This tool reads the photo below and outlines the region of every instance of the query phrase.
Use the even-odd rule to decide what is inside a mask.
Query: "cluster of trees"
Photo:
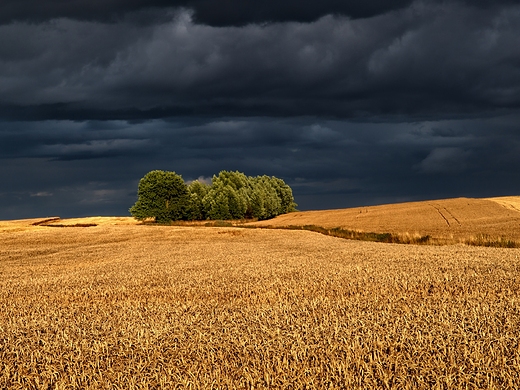
[[[278,215],[294,211],[296,206],[291,188],[281,179],[264,175],[255,177],[251,177],[239,172],[221,171],[218,176],[213,176],[211,185],[196,180],[187,185],[180,175],[174,172],[155,170],[145,175],[140,181],[138,188],[138,200],[130,209],[130,213],[138,220],[152,219],[162,223],[179,220],[223,220],[248,218],[269,219]]]

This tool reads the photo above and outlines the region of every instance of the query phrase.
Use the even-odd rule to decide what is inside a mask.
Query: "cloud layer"
[[[3,0],[1,8],[0,23],[9,23],[13,21],[23,21],[38,22],[59,18],[66,18],[86,21],[117,22],[125,18],[141,23],[153,23],[171,8],[179,8],[188,9],[194,12],[198,23],[214,26],[241,26],[254,23],[283,22],[289,21],[310,22],[326,15],[340,15],[355,19],[372,17],[409,6],[414,0],[370,0],[358,1],[318,0],[286,0],[282,2],[274,0],[257,1],[253,0],[227,0],[223,1],[203,0],[76,0],[72,1],[54,0]],[[486,9],[515,4],[516,0],[423,0],[423,3],[436,4],[463,4]]]
[[[518,193],[520,186],[519,115],[481,120],[454,120],[408,123],[365,123],[305,118],[286,119],[242,118],[156,120],[137,123],[122,121],[87,121],[3,122],[0,134],[2,165],[5,169],[0,170],[0,183],[7,183],[0,192],[0,219],[50,215],[68,216],[101,214],[124,215],[136,199],[137,181],[152,169],[172,170],[182,174],[186,182],[201,177],[208,179],[221,170],[239,170],[251,175],[266,174],[281,177],[292,187],[301,209],[329,208],[414,200],[466,196],[492,196]]]
[[[9,119],[148,119],[181,115],[232,116],[293,116],[310,115],[340,118],[407,118],[413,120],[495,114],[518,109],[520,102],[520,5],[485,9],[448,3],[440,5],[416,2],[411,6],[367,19],[352,19],[329,15],[309,23],[293,22],[218,28],[195,23],[189,11],[171,10],[169,20],[150,25],[142,25],[126,21],[114,23],[59,18],[40,23],[15,22],[0,26],[0,115]]]
[[[442,197],[520,194],[520,7],[516,1],[447,1],[420,0],[348,2],[340,1],[279,2],[186,0],[182,1],[65,1],[6,0],[0,6],[0,164],[0,219],[50,215],[125,214],[135,199],[138,179],[151,169],[175,170],[187,180],[209,177],[220,170],[240,170],[250,175],[267,174],[284,178],[292,187],[301,209],[340,207]]]
[[[309,22],[328,14],[337,14],[344,15],[354,18],[369,17],[404,7],[410,4],[412,0],[366,0],[362,2],[349,2],[333,0],[313,0],[304,2],[292,0],[279,1],[269,0],[260,1],[248,0],[229,0],[216,2],[212,0],[77,0],[73,2],[56,0],[48,0],[44,2],[37,0],[3,0],[0,22],[7,23],[14,21],[26,21],[39,22],[50,19],[65,18],[88,21],[116,22],[126,17],[136,21],[149,23],[171,8],[183,8],[193,10],[199,23],[215,26],[244,25],[254,23],[293,21]]]

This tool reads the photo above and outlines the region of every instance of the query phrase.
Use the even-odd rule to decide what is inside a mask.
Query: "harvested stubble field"
[[[145,389],[274,388],[278,389],[329,388],[469,389],[474,388],[514,389],[520,387],[520,249],[482,248],[463,246],[409,246],[344,240],[304,231],[195,227],[137,226],[129,219],[98,219],[95,227],[54,228],[30,225],[28,221],[4,223],[0,235],[0,389]]]

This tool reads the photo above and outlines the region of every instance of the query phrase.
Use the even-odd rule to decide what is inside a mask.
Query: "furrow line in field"
[[[430,204],[431,208],[432,206],[444,220],[448,226],[449,227],[451,226],[449,221],[444,215],[439,208],[432,204]]]
[[[456,221],[459,226],[462,226],[461,222],[454,216],[452,212],[451,212],[445,207],[443,207],[446,212]]]

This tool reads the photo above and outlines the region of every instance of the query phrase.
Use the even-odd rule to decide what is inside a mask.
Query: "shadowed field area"
[[[18,389],[205,388],[348,388],[355,389],[378,388],[421,389],[440,388],[481,388],[512,389],[520,387],[520,273],[519,250],[462,246],[409,246],[344,240],[304,231],[254,229],[131,225],[132,220],[97,219],[97,226],[56,228],[31,225],[21,221],[0,229],[0,388]],[[95,222],[83,220],[69,225]]]
[[[486,238],[491,240],[501,238],[520,242],[520,197],[504,197],[500,198],[477,199],[463,198],[395,204],[345,209],[296,212],[283,215],[274,219],[253,223],[257,226],[267,226],[276,227],[312,225],[327,228],[338,228],[366,232],[389,233],[401,236],[430,236],[434,243],[454,243]]]

